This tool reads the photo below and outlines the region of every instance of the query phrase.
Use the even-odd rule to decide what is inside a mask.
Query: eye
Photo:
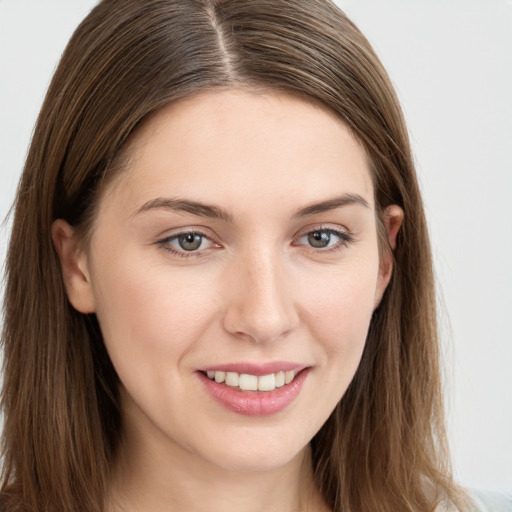
[[[158,242],[164,249],[174,254],[185,257],[194,255],[198,255],[203,251],[217,246],[203,233],[195,231],[188,231],[186,232],[182,232],[168,237]]]
[[[352,242],[353,238],[349,233],[331,228],[323,228],[310,231],[300,237],[297,241],[298,244],[306,245],[316,249],[335,249]]]
[[[329,246],[332,242],[333,237],[331,233],[324,231],[316,231],[306,234],[307,241],[312,247],[319,248],[324,248]]]
[[[204,235],[196,233],[187,233],[176,236],[176,241],[180,247],[182,249],[186,251],[194,251],[199,249],[203,243],[204,238],[205,239]]]

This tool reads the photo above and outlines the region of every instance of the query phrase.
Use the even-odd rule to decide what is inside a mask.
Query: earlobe
[[[397,236],[403,221],[404,213],[401,207],[397,205],[391,205],[385,209],[384,216],[384,224],[389,245],[383,249],[380,261],[379,272],[374,305],[376,309],[379,305],[385,290],[391,278],[393,270],[393,252],[396,247]]]
[[[95,302],[89,272],[87,256],[81,247],[77,238],[74,228],[62,219],[57,219],[52,226],[52,239],[60,260],[63,279],[68,297],[70,302],[77,311],[84,313],[93,313],[95,310]]]

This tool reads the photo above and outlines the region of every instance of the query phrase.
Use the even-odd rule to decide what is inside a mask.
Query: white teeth
[[[245,374],[241,374],[239,378],[239,386],[241,390],[248,391],[257,391],[258,387],[258,377],[253,375]]]
[[[239,385],[239,377],[238,373],[234,372],[226,372],[225,381],[226,385],[233,387],[238,387]]]
[[[258,379],[258,390],[261,391],[271,391],[275,389],[275,374],[268,374],[270,375],[259,376]]]
[[[257,376],[248,374],[239,374],[235,372],[211,371],[206,372],[208,378],[218,383],[224,383],[231,387],[238,387],[243,391],[271,391],[293,381],[298,372],[293,370],[289,371],[280,371],[274,374],[270,374],[261,376]]]

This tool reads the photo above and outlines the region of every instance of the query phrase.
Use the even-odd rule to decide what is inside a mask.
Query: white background
[[[512,1],[506,0],[337,0],[339,4],[366,34],[386,66],[397,89],[408,121],[430,223],[439,287],[442,337],[446,364],[446,403],[456,476],[462,484],[472,487],[503,490],[512,490],[512,220],[510,192],[512,185]],[[0,0],[0,219],[4,218],[12,201],[34,123],[51,75],[67,41],[77,24],[95,4],[95,0]],[[0,261],[4,260],[8,229],[5,225],[0,231]]]

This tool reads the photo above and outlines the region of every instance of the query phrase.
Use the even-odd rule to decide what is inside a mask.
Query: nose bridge
[[[273,249],[268,247],[248,250],[237,258],[236,264],[232,268],[229,298],[225,314],[224,322],[226,330],[239,337],[248,337],[257,342],[267,342],[277,340],[283,337],[297,325],[298,319],[294,306],[294,300],[291,285],[282,256]]]

